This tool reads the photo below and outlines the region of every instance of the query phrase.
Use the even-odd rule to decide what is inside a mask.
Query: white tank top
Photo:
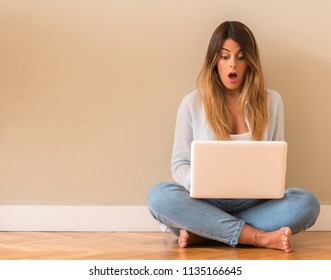
[[[252,136],[251,130],[249,122],[247,118],[245,118],[245,122],[247,126],[248,130],[248,132],[247,133],[237,134],[232,134],[230,135],[230,139],[233,141],[250,141]]]
[[[250,130],[249,132],[241,134],[234,134],[230,135],[230,139],[233,141],[250,141],[251,139],[251,135],[252,137]]]

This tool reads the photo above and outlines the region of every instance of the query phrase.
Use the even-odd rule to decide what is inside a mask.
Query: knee
[[[159,200],[162,199],[164,199],[164,194],[165,186],[168,184],[166,183],[158,183],[150,190],[148,194],[147,201],[149,207],[153,206],[155,204],[157,205]]]
[[[164,182],[156,184],[150,191],[149,191],[147,200],[149,208],[154,208],[154,206],[157,206],[166,202],[168,194],[167,196],[167,194],[169,187],[173,184],[165,182]]]
[[[316,196],[312,193],[308,191],[306,191],[306,197],[305,199],[306,203],[305,203],[310,210],[311,215],[314,217],[315,221],[316,221],[320,213],[320,203]]]
[[[147,199],[147,203],[150,210],[156,210],[160,208],[162,208],[167,205],[175,205],[173,204],[178,202],[174,201],[178,198],[178,192],[180,192],[184,190],[184,188],[176,184],[167,182],[163,182],[156,185],[149,191]]]
[[[299,207],[303,213],[307,213],[311,218],[312,220],[316,221],[320,213],[320,204],[316,196],[311,192],[305,189],[299,188],[293,188],[287,190],[289,194],[295,197],[297,202],[299,203],[300,207]]]

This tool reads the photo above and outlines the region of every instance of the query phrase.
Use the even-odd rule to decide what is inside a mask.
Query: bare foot
[[[292,250],[292,243],[291,238],[292,232],[290,228],[288,227],[283,227],[276,231],[271,232],[267,232],[259,231],[256,237],[256,246],[259,247],[274,249],[282,250],[286,252],[291,252]]]
[[[179,247],[184,248],[190,245],[201,243],[202,243],[208,240],[208,239],[197,235],[187,231],[188,230],[182,229],[180,231],[180,235],[178,239],[178,243]]]

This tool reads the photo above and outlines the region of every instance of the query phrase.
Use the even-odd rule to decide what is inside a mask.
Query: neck
[[[225,88],[224,90],[224,94],[227,96],[240,96],[241,94],[241,90],[239,89],[229,89]]]
[[[240,92],[236,91],[227,91],[223,94],[225,94],[225,97],[227,101],[230,105],[238,105],[239,103],[240,98],[241,94]]]

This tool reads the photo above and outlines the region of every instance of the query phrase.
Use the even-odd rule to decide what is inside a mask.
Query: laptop
[[[284,197],[287,156],[287,143],[284,141],[193,141],[191,145],[191,177],[190,196],[193,198],[213,198],[236,199],[275,199]]]

